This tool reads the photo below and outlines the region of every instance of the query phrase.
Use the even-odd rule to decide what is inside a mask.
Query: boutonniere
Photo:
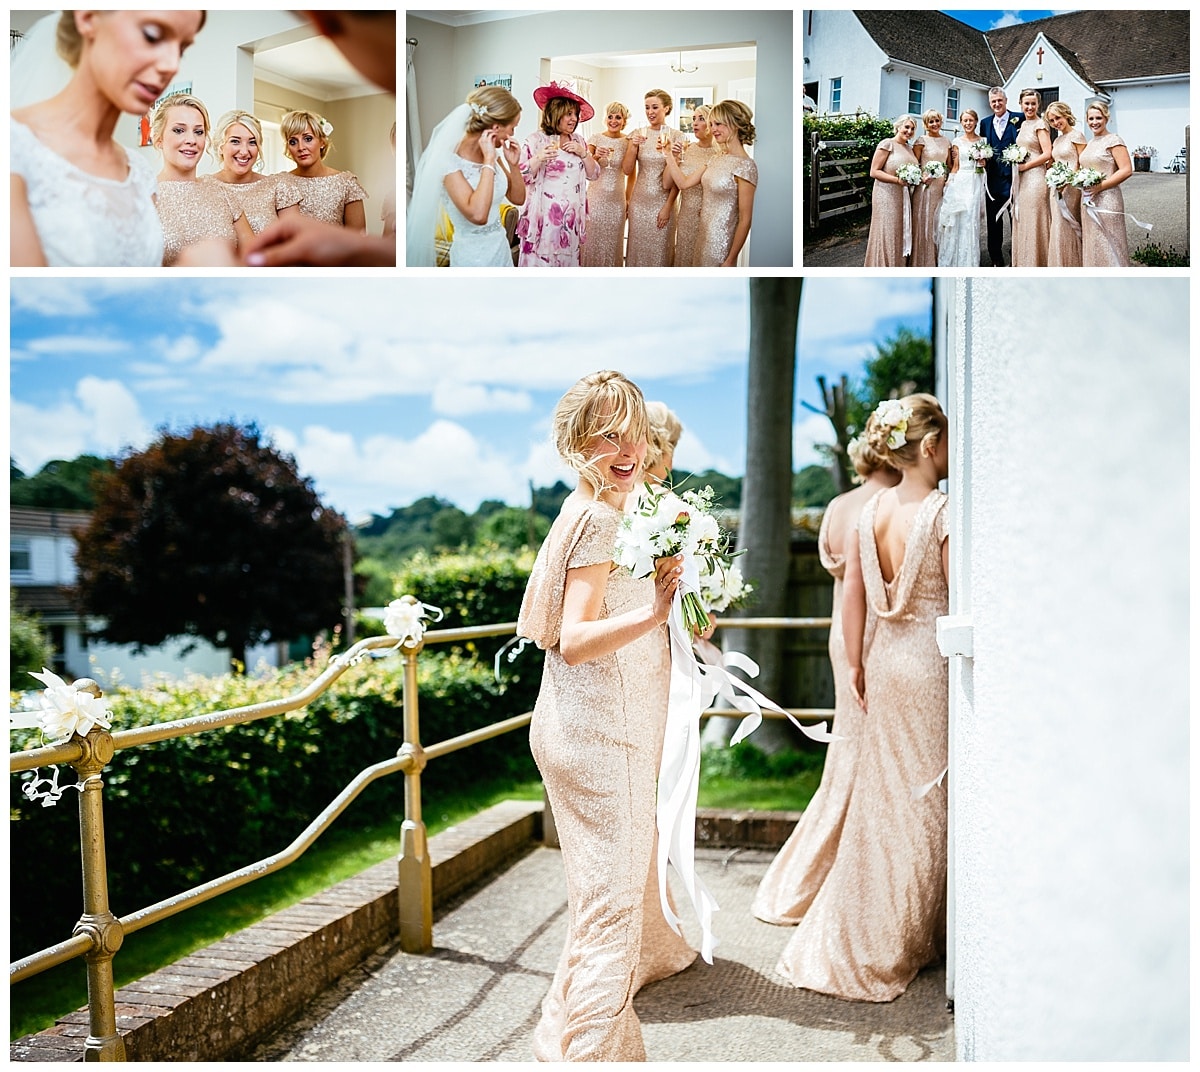
[[[1014,115],[1010,117],[1010,125],[1020,125],[1022,118],[1021,116]]]

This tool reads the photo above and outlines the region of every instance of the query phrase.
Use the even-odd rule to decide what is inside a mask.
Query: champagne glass
[[[661,153],[665,156],[670,154],[672,142],[672,130],[664,125],[660,129],[658,133],[658,147]]]

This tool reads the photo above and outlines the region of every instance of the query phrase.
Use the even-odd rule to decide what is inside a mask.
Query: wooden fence
[[[822,141],[817,133],[811,133],[805,146],[808,157],[805,224],[808,231],[815,232],[829,219],[868,208],[870,204],[870,154],[835,157],[830,155],[832,150],[845,149],[859,145],[855,140]]]

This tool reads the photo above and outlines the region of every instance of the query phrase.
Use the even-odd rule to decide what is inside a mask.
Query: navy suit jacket
[[[991,113],[981,119],[982,131],[993,151],[993,156],[985,163],[985,176],[987,187],[998,208],[1010,195],[1012,165],[1001,160],[1001,154],[1004,149],[1015,143],[1018,129],[1025,118],[1022,113],[1009,111],[1007,124],[1002,137],[997,138],[994,127],[994,117]]]

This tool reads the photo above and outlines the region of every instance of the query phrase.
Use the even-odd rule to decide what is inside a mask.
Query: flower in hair
[[[470,107],[473,114],[477,117],[483,119],[487,119],[487,107],[479,105],[477,102],[470,102]]]
[[[320,125],[320,131],[325,137],[329,137],[333,132],[333,125],[328,120],[322,119]]]
[[[892,399],[880,402],[873,415],[880,428],[888,432],[887,445],[890,449],[898,449],[905,444],[908,422],[912,416],[912,410],[897,400]]]

